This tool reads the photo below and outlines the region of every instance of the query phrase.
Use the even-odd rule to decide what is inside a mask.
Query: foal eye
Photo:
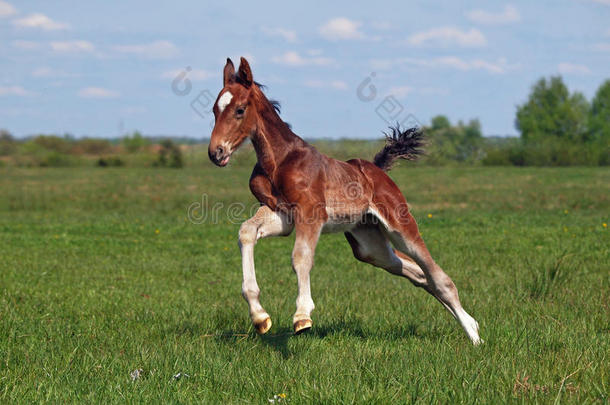
[[[241,108],[237,108],[236,110],[236,114],[239,115],[243,115],[245,111],[245,109],[240,107]]]

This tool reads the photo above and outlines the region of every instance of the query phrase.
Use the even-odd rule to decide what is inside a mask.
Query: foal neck
[[[257,107],[259,118],[259,122],[255,131],[251,137],[252,143],[256,152],[259,164],[270,178],[274,179],[276,170],[279,165],[294,148],[306,144],[303,140],[291,131],[288,125],[280,117],[275,109],[258,88],[255,100]]]

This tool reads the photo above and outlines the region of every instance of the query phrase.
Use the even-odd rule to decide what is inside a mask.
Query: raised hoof
[[[303,319],[295,322],[293,326],[295,335],[298,335],[312,328],[312,321],[309,319]]]
[[[254,324],[255,327],[258,334],[264,334],[268,332],[272,325],[272,323],[270,317],[267,317],[267,318],[259,322]]]

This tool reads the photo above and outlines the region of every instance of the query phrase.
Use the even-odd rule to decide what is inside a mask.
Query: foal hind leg
[[[413,259],[424,272],[428,286],[427,290],[439,300],[456,319],[460,324],[474,345],[481,343],[478,331],[479,326],[475,319],[464,310],[460,302],[457,289],[452,280],[432,258],[420,234],[414,218],[409,212],[405,218],[389,218],[384,229],[395,248]]]
[[[407,278],[417,287],[421,287],[431,294],[444,305],[449,312],[464,325],[462,321],[469,318],[463,318],[461,320],[457,314],[462,314],[456,308],[461,307],[455,286],[453,286],[455,294],[453,306],[443,294],[438,294],[438,288],[428,281],[426,274],[419,265],[408,256],[399,251],[392,249],[387,237],[377,226],[373,225],[364,224],[351,230],[345,235],[352,248],[354,256],[359,260],[384,269],[392,274],[401,276]],[[468,335],[476,345],[478,342],[478,333],[475,340],[472,334],[465,328]],[[476,330],[479,330],[475,320],[471,318],[469,319],[475,323]],[[470,317],[465,311],[464,311],[465,317]]]
[[[359,260],[384,269],[392,274],[407,278],[411,283],[417,287],[421,287],[432,295],[454,316],[453,309],[449,306],[435,294],[435,289],[431,287],[427,280],[426,275],[419,265],[411,258],[398,250],[392,249],[389,240],[378,227],[371,225],[362,225],[345,234],[345,235],[352,248],[354,256]]]
[[[422,271],[426,279],[426,284],[422,285],[425,289],[441,302],[460,324],[473,344],[478,345],[481,341],[478,331],[480,325],[463,308],[460,302],[457,289],[451,279],[432,258],[420,234],[415,220],[410,213],[393,216],[391,210],[386,210],[384,216],[377,212],[373,213],[382,221],[382,229],[397,250],[414,260]]]
[[[418,265],[412,259],[398,251],[392,249],[387,237],[383,234],[378,225],[370,224],[363,224],[345,233],[346,238],[351,246],[354,256],[359,260],[384,269],[392,274],[407,278],[411,283],[418,287],[428,288],[427,280],[424,273]]]
[[[270,329],[272,324],[270,317],[261,305],[259,300],[260,292],[256,279],[254,260],[254,245],[258,239],[270,236],[288,235],[292,230],[292,226],[284,214],[275,212],[266,206],[261,206],[253,217],[244,222],[241,226],[239,232],[239,244],[242,256],[243,277],[242,290],[242,295],[248,304],[250,316],[254,326],[259,334],[264,334]]]

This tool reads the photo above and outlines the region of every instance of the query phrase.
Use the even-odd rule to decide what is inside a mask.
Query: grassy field
[[[432,254],[456,282],[465,308],[479,321],[484,345],[474,348],[451,316],[430,296],[407,281],[356,261],[342,235],[324,235],[318,247],[312,278],[314,328],[307,334],[293,337],[291,323],[297,284],[289,262],[293,237],[262,240],[255,253],[262,302],[275,323],[268,336],[258,337],[250,324],[246,305],[241,296],[241,262],[236,242],[239,223],[248,213],[227,209],[232,202],[255,203],[247,188],[249,169],[241,165],[221,169],[208,166],[185,169],[0,169],[0,402],[100,402],[265,403],[276,394],[286,395],[282,403],[534,402],[608,403],[610,392],[610,231],[610,170],[605,168],[568,168],[562,169],[397,167],[390,173],[407,197]],[[197,224],[187,220],[187,208],[206,194],[208,207],[223,205],[217,224],[211,217]],[[133,382],[130,373],[141,368],[141,376]]]

